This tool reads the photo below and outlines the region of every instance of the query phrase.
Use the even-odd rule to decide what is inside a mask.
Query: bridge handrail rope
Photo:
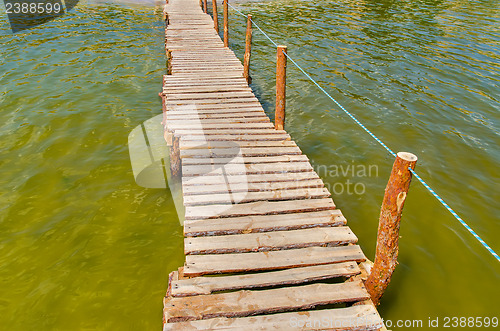
[[[305,76],[329,98],[357,124],[389,152],[394,158],[397,155],[380,139],[374,134],[353,115],[346,109],[309,75],[291,56],[284,52],[284,54]],[[422,185],[446,208],[474,237],[490,253],[500,262],[500,257],[477,233],[453,210],[413,169],[409,168],[409,170]],[[252,24],[276,47],[279,45],[262,29],[251,19]],[[246,18],[247,16],[228,2],[228,6],[234,10],[239,14]]]

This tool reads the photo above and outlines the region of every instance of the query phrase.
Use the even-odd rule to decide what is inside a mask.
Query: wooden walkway
[[[232,51],[224,46],[214,27],[211,17],[203,13],[197,0],[170,0],[165,9],[168,16],[166,35],[166,51],[171,54],[170,67],[171,74],[164,76],[163,99],[167,142],[178,141],[182,166],[182,186],[185,209],[184,235],[185,265],[170,274],[168,291],[164,301],[164,330],[331,330],[376,330],[381,328],[382,321],[363,285],[366,259],[340,210],[336,209],[330,194],[301,151],[286,132],[276,130],[242,75],[243,67]]]

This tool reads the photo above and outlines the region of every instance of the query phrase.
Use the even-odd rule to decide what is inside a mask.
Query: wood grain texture
[[[277,251],[223,254],[197,255],[190,255],[186,256],[186,262],[184,270],[185,275],[192,277],[208,274],[243,272],[263,270],[273,270],[334,263],[352,261],[362,262],[366,259],[359,246],[355,245],[350,246],[328,247],[312,247]]]
[[[283,250],[287,249],[329,245],[330,246],[335,246],[357,242],[357,238],[347,226],[342,227],[322,227],[306,229],[267,232],[263,233],[250,233],[230,235],[187,238],[184,243],[184,251],[186,255],[195,254],[211,254],[253,252]]]
[[[219,291],[223,291],[239,289],[244,289],[299,284],[339,277],[348,277],[359,274],[361,272],[356,262],[343,262],[345,263],[330,264],[295,268],[277,271],[265,272],[252,274],[212,277],[198,277],[180,280],[174,277],[171,282],[171,295],[177,297],[207,294]]]
[[[376,309],[371,305],[358,305],[350,307],[333,309],[317,310],[312,310],[301,312],[292,312],[236,318],[215,318],[185,322],[173,323],[166,324],[164,331],[186,331],[209,330],[261,330],[265,331],[270,330],[309,331],[313,330],[362,331],[378,330],[384,325]]]
[[[265,313],[289,311],[299,309],[308,309],[319,305],[366,300],[369,296],[360,281],[335,284],[315,284],[292,287],[258,291],[244,290],[236,292],[186,297],[174,297],[165,304],[164,313],[166,322],[172,322],[204,319],[218,317],[239,317]]]

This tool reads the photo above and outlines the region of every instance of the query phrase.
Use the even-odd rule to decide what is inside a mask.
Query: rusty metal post
[[[418,158],[414,154],[403,152],[399,152],[394,163],[388,183],[386,187],[380,215],[377,239],[376,254],[374,265],[368,278],[365,285],[369,293],[374,304],[378,305],[382,296],[390,281],[397,264],[397,259],[399,250],[398,246],[400,223],[403,207],[406,199],[412,176],[409,168],[414,169]]]
[[[286,72],[287,56],[286,58],[287,46],[278,46],[277,51],[277,58],[276,81],[276,98],[275,121],[275,130],[284,130],[285,116],[286,94]]]
[[[217,8],[217,0],[212,0],[213,12],[214,27],[217,33],[219,33],[218,15]]]
[[[224,0],[223,3],[223,11],[224,21],[224,25],[223,29],[224,29],[223,33],[224,45],[225,47],[229,47],[229,43],[228,28],[228,0]]]
[[[208,13],[208,7],[207,0],[204,0],[204,12],[207,13]]]
[[[182,171],[181,167],[180,148],[180,136],[173,134],[171,135],[172,141],[172,143],[169,149],[170,149],[169,154],[170,152],[170,167],[171,177],[175,179],[180,179]]]
[[[244,72],[243,74],[249,85],[251,81],[251,79],[249,73],[250,60],[251,54],[252,30],[252,15],[248,13],[247,19],[247,23],[246,36],[245,44],[244,65]]]

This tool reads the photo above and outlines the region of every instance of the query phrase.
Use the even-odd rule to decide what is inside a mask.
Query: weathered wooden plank
[[[174,130],[181,129],[185,130],[190,129],[200,129],[207,130],[224,129],[229,126],[234,129],[244,130],[257,129],[267,128],[269,129],[273,128],[273,124],[269,122],[254,122],[234,123],[230,123],[230,121],[226,124],[220,121],[217,123],[201,123],[201,125],[199,121],[169,121],[167,123],[169,130]]]
[[[284,201],[262,201],[246,203],[236,204],[229,208],[225,205],[195,206],[197,207],[188,206],[186,207],[185,218],[188,219],[213,218],[228,217],[263,215],[284,214],[302,212],[317,211],[331,209],[336,209],[332,199],[328,198],[324,199],[315,199]]]
[[[253,147],[255,148],[239,147],[237,153],[237,154],[244,157],[247,156],[268,156],[291,155],[295,155],[302,154],[301,150],[297,147]],[[235,148],[214,148],[210,149],[194,148],[189,149],[181,150],[181,158],[187,157],[196,158],[209,158],[235,156]],[[242,130],[246,128],[242,127],[238,129]],[[174,131],[178,134],[178,129]],[[249,127],[247,130],[251,130]],[[210,130],[204,130],[205,132]]]
[[[172,93],[173,94],[188,94],[205,93],[228,92],[251,92],[251,89],[249,87],[241,86],[230,86],[226,85],[212,86],[203,85],[195,87],[189,86],[171,86],[173,85],[163,88],[163,93],[168,94]]]
[[[234,129],[221,129],[213,130],[191,129],[176,129],[175,132],[176,134],[184,136],[187,135],[218,135],[222,134],[226,135],[240,135],[243,133],[247,135],[255,135],[268,134],[272,134],[276,132],[274,129],[268,129],[252,129],[248,130]],[[252,155],[247,155],[250,156]],[[268,155],[271,156],[273,155]]]
[[[216,185],[223,184],[231,186],[240,183],[273,183],[280,182],[303,181],[315,179],[319,179],[319,176],[314,172],[292,172],[288,173],[264,174],[235,175],[227,176],[223,174],[216,176],[207,176],[185,177],[182,180],[183,187],[190,185],[190,186],[203,185]]]
[[[187,100],[191,101],[216,99],[219,100],[229,100],[237,98],[241,99],[244,98],[255,98],[254,93],[247,91],[237,92],[212,92],[206,93],[202,92],[198,93],[185,93],[187,94],[169,93],[168,96],[168,100],[172,101],[179,100]]]
[[[202,135],[194,135],[184,136],[183,139],[184,142],[193,141],[193,142],[208,141],[232,141],[236,142],[253,141],[278,141],[291,140],[290,136],[283,134],[278,133],[270,134],[263,134],[259,135],[255,134],[249,135],[244,133],[242,134],[226,135],[222,134]],[[268,162],[273,162],[272,160]]]
[[[222,170],[220,165],[185,165],[183,168],[183,175],[186,176],[209,175],[219,175],[223,173],[226,175],[243,174],[257,174],[272,173],[295,172],[300,172],[313,171],[312,166],[307,162],[278,162],[276,163],[244,164],[243,163],[233,164],[226,164]]]
[[[252,157],[243,157],[237,160],[245,164],[267,163],[282,162],[308,162],[308,159],[306,155],[280,155],[282,156]],[[184,165],[204,165],[227,164],[236,161],[232,158],[184,158],[182,161]],[[208,135],[205,139],[209,140],[213,137],[217,138],[217,135]],[[258,135],[252,135],[258,138],[261,137]],[[187,137],[183,137],[184,140]]]
[[[187,238],[184,243],[184,251],[186,255],[195,254],[215,254],[272,251],[287,249],[329,245],[330,246],[336,246],[351,243],[356,243],[358,239],[348,227],[319,227],[315,228],[281,231],[215,236],[197,237]]]
[[[253,315],[263,313],[279,312],[310,308],[320,305],[332,304],[342,302],[353,302],[370,299],[361,281],[336,284],[314,284],[285,288],[281,288],[259,291],[245,290],[236,292],[194,296],[190,297],[174,297],[166,302],[164,310],[165,321],[170,322],[205,319],[216,317],[236,317]]]
[[[306,188],[320,188],[325,186],[320,179],[309,180],[276,182],[271,183],[267,182],[257,183],[248,182],[244,183],[219,184],[211,185],[183,185],[183,194],[186,196],[192,195],[211,194],[225,193],[223,194],[245,192],[255,192],[270,191]]]
[[[184,126],[195,125],[200,126],[200,124],[204,127],[211,124],[224,125],[222,124],[230,125],[235,124],[252,123],[250,126],[254,125],[253,123],[270,123],[270,119],[264,116],[258,117],[254,117],[244,118],[246,117],[228,118],[217,119],[209,118],[200,118],[195,116],[194,118],[190,118],[178,119],[167,118],[167,125],[174,127],[180,127]],[[258,124],[257,127],[269,127],[262,124]]]
[[[166,117],[167,121],[172,120],[208,120],[219,119],[217,120],[226,119],[230,120],[237,119],[248,119],[264,121],[269,121],[269,119],[264,112],[252,112],[230,113],[213,113],[205,114],[193,113],[177,114],[174,112],[165,112]]]
[[[247,107],[255,104],[255,105],[259,104],[257,97],[249,97],[247,98],[239,98],[218,100],[216,99],[209,99],[187,100],[171,100],[167,99],[166,101],[167,105],[177,106],[182,105],[195,105],[201,108],[206,107],[201,105],[216,105],[215,109],[216,108],[238,107],[234,105],[236,104],[240,107]],[[226,105],[226,107],[222,107],[222,105]]]
[[[255,141],[257,140],[249,141],[209,141],[203,145],[198,141],[183,141],[180,147],[181,149],[204,148],[232,148],[239,147],[243,148],[258,147],[297,147],[296,143],[290,140],[272,141]],[[287,170],[286,169],[287,164],[276,164],[275,167],[285,167],[283,170]],[[271,167],[271,165],[268,165],[267,168]],[[226,122],[231,123],[231,120]],[[312,167],[309,168],[312,169]]]
[[[194,115],[198,114],[202,115],[223,114],[241,115],[243,113],[253,113],[261,115],[264,112],[261,106],[256,105],[238,104],[224,105],[226,104],[216,105],[189,105],[168,105],[168,109],[166,113],[170,115],[180,115],[184,114],[189,115]]]
[[[184,224],[184,234],[186,237],[233,234],[250,233],[291,230],[317,227],[336,226],[345,225],[347,222],[339,209],[314,212],[289,214],[273,215],[248,216],[218,219],[202,220],[186,220]]]
[[[351,245],[349,246],[327,247],[312,247],[286,250],[276,251],[226,254],[194,255],[187,255],[184,270],[184,274],[189,277],[199,276],[207,274],[230,273],[264,270],[273,270],[290,268],[334,263],[350,261],[364,262],[366,259],[358,245]]]
[[[235,318],[215,318],[185,322],[171,323],[165,324],[164,331],[186,331],[209,330],[258,330],[265,331],[276,330],[299,331],[321,330],[352,331],[357,330],[362,331],[379,330],[384,324],[377,311],[373,305],[359,305],[343,308],[319,310],[314,310],[299,312],[291,312],[267,315]]]
[[[236,202],[239,203],[243,203],[261,201],[279,201],[290,200],[326,198],[330,196],[329,191],[323,187],[319,188],[299,188],[295,189],[287,188],[283,190],[252,192],[240,191],[242,196],[234,198],[234,190],[227,190],[226,192],[218,194],[201,194],[186,196],[184,196],[184,206],[202,206],[213,204],[232,204]],[[227,185],[230,187],[231,184]]]
[[[298,284],[340,277],[348,277],[359,274],[361,272],[356,262],[346,262],[342,263],[303,267],[254,274],[212,277],[199,277],[179,280],[175,278],[170,284],[172,296],[179,297],[197,295],[204,295],[219,291],[265,287]]]
[[[261,201],[236,204],[229,207],[226,205],[222,204],[207,206],[198,206],[194,207],[190,206],[186,206],[186,219],[214,218],[261,215],[289,214],[293,213],[315,211],[330,209],[336,209],[332,199],[327,198],[325,199],[311,199],[303,200],[281,201]]]

